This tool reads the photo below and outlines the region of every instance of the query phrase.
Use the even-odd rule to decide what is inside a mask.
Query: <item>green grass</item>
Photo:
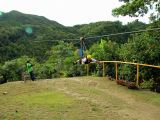
[[[110,84],[107,88],[111,90],[118,90],[119,92],[123,92],[125,94],[129,94],[138,102],[143,103],[147,103],[155,106],[160,107],[160,101],[159,103],[160,99],[160,93],[158,93],[151,91],[143,91],[139,89],[140,90],[136,90],[128,89],[128,88],[124,86],[118,85],[114,82],[110,82]]]
[[[54,91],[54,88],[47,88],[46,85],[40,87],[35,81],[35,83],[31,83],[23,84],[25,83],[11,82],[13,83],[9,83],[2,85],[1,84],[0,92],[7,91],[6,95],[1,94],[0,97],[0,118],[3,119],[55,119],[59,120],[60,119],[73,119],[77,120],[82,119],[87,119],[102,118],[95,115],[95,112],[99,112],[100,108],[99,109],[98,105],[93,107],[88,101],[75,99],[75,98],[68,95],[67,94]]]
[[[135,90],[131,90],[123,86],[117,85],[115,81],[110,81],[106,78],[98,77],[76,77],[74,78],[66,78],[58,79],[42,80],[31,82],[27,81],[27,83],[22,82],[22,81],[6,83],[7,84],[0,85],[0,119],[5,120],[15,119],[22,120],[26,119],[28,120],[39,119],[37,120],[43,119],[48,120],[52,119],[59,120],[80,120],[84,119],[99,120],[108,118],[109,119],[118,119],[125,116],[117,111],[126,110],[136,111],[130,104],[125,101],[126,96],[132,97],[127,99],[133,99],[137,102],[142,103],[146,103],[150,105],[156,106],[160,108],[160,94],[154,92]],[[7,92],[7,94],[3,96],[3,92]],[[74,79],[78,79],[80,81],[74,81]],[[126,117],[131,118],[128,114]]]
[[[103,93],[99,90],[91,88],[93,89],[85,87],[77,87],[77,90],[87,92],[85,93],[94,94],[100,94]]]

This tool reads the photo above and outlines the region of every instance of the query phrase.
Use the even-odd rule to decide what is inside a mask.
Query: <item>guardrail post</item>
[[[139,64],[137,64],[137,88],[139,85]]]
[[[105,70],[104,61],[103,64],[103,77],[105,77]]]
[[[89,64],[85,64],[87,65],[87,76],[89,76]]]
[[[118,76],[117,71],[117,61],[116,63],[116,81]]]

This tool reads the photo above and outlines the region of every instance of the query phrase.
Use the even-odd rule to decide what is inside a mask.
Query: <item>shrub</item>
[[[130,82],[125,82],[125,86],[127,87],[129,83]]]
[[[121,60],[121,61],[137,63],[147,64],[152,65],[156,65],[158,66],[160,62],[159,55],[160,57],[160,45],[158,41],[155,37],[153,37],[146,32],[143,33],[134,35],[133,34],[133,39],[128,39],[128,43],[121,45],[121,48],[119,56]],[[133,65],[121,64],[121,65],[118,69],[119,76],[123,79],[127,81],[134,82],[136,82],[135,79],[137,75],[137,65]],[[158,78],[160,71],[160,69],[147,67],[143,66],[139,66],[139,78],[140,82],[142,79],[148,79],[153,76],[154,78]]]
[[[156,92],[160,93],[160,87],[157,86],[155,89],[156,89]]]
[[[116,80],[116,83],[119,85],[120,80]]]
[[[130,89],[137,89],[137,87],[135,83],[130,82],[130,83],[127,84],[127,88]]]
[[[150,78],[152,79],[146,80],[143,79],[142,83],[140,85],[142,89],[147,89],[153,91],[160,92],[159,89],[160,91],[160,86],[159,82],[160,84],[159,78],[153,79],[155,78]]]
[[[120,80],[120,84],[119,82],[120,85],[124,85],[125,81],[124,80]]]
[[[119,85],[125,86],[129,89],[137,89],[136,83],[130,82],[126,82],[123,80],[118,80],[115,82]]]
[[[23,56],[20,58],[5,62],[5,64],[0,68],[1,74],[3,77],[3,81],[0,82],[3,83],[4,83],[12,81],[18,81],[22,79],[21,74],[21,70],[22,70],[26,71],[27,69],[26,65],[26,61],[28,58],[27,56]],[[30,60],[33,61],[34,61],[34,59]]]
[[[123,80],[118,80],[115,82],[119,85],[123,85],[124,87],[125,81]]]
[[[0,76],[0,84],[3,84],[4,79],[3,76]]]
[[[110,80],[113,78],[109,77],[107,78]]]

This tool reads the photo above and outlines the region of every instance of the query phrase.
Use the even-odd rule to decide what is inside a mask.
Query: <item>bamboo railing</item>
[[[151,65],[138,63],[125,62],[119,61],[101,61],[99,62],[103,62],[103,77],[105,77],[105,67],[104,63],[107,62],[112,62],[116,63],[116,80],[118,80],[117,66],[117,63],[132,64],[137,65],[137,86],[139,86],[139,67],[140,65],[143,66],[151,67],[160,68],[160,66]],[[87,76],[89,76],[89,63],[87,66]],[[90,63],[94,63],[96,62],[92,62]]]

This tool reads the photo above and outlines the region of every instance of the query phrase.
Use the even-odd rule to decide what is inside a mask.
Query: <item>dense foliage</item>
[[[51,21],[44,17],[40,16],[25,14],[21,13],[17,11],[12,11],[8,13],[3,13],[0,17],[0,28],[1,26],[0,33],[0,63],[4,63],[6,61],[15,59],[20,57],[21,56],[26,55],[30,57],[35,57],[39,63],[48,57],[45,54],[46,51],[51,50],[51,47],[58,44],[58,42],[53,40],[72,39],[78,39],[83,36],[84,38],[90,37],[119,33],[125,32],[128,31],[134,31],[147,28],[148,25],[144,23],[136,21],[131,23],[128,23],[128,25],[122,25],[122,22],[118,21],[113,22],[109,21],[105,22],[100,22],[81,25],[76,25],[72,27],[66,27],[54,21]],[[126,42],[128,38],[131,38],[130,34],[126,34],[122,35],[110,36],[110,40],[112,41],[116,41],[118,44],[122,44]],[[87,49],[97,42],[100,42],[101,38],[94,38],[90,39],[86,39],[86,41],[85,41]],[[78,41],[73,40],[72,43],[76,43]],[[102,39],[107,39],[107,37],[102,37]],[[75,44],[75,46],[79,47],[79,44]],[[30,31],[27,30],[29,27]],[[67,41],[65,42],[69,42],[71,41]]]
[[[151,9],[155,8],[156,10],[156,11],[160,12],[160,5],[159,7],[160,1],[158,0],[120,0],[118,1],[126,3],[118,8],[116,8],[112,10],[112,14],[113,16],[117,16],[121,15],[124,16],[129,15],[130,17],[134,17],[143,16],[149,12],[149,9]]]
[[[120,58],[124,60],[124,61],[135,62],[139,63],[155,65],[159,66],[160,59],[159,61],[160,49],[159,30],[150,30],[152,31],[145,32],[141,34],[133,34],[133,35],[132,39],[129,39],[127,43],[121,46],[121,49]],[[160,12],[160,1],[156,0],[131,0],[133,1],[127,0],[120,0],[120,2],[124,2],[125,4],[119,7],[112,10],[112,14],[113,16],[117,16],[121,15],[124,16],[129,15],[130,17],[134,17],[143,16],[149,12],[149,8],[152,9],[154,8],[155,12],[152,13],[149,18],[151,23],[148,29],[159,28],[160,24],[159,14]],[[150,68],[142,66],[140,66],[140,72],[138,77],[139,77],[142,88],[145,88],[153,90],[156,89],[158,93],[159,91],[160,93],[160,76],[159,74],[160,70],[156,68]],[[120,78],[125,80],[127,81],[131,81],[136,82],[137,77],[136,70],[136,66],[130,65],[122,65],[119,69],[119,74]]]

